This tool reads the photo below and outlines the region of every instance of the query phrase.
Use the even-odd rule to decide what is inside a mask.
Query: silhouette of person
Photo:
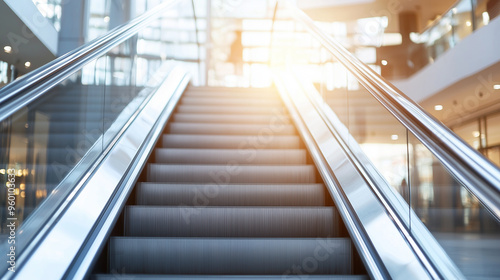
[[[235,68],[235,75],[240,76],[242,76],[243,72],[243,54],[242,37],[242,33],[240,30],[236,30],[235,33],[235,39],[231,45],[230,50],[230,54],[227,61],[233,63],[233,64]]]

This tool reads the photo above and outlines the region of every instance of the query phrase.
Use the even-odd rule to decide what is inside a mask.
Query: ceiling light
[[[490,20],[489,14],[488,12],[484,12],[483,11],[482,16],[483,25],[488,25]]]
[[[104,22],[109,22],[110,21],[110,17],[108,16],[106,16],[103,18]]]
[[[26,63],[24,64],[26,68],[29,68],[31,66],[31,62],[30,61],[26,61],[28,62],[24,62]]]
[[[496,90],[500,90],[500,84],[497,84],[492,87]]]
[[[381,64],[385,66],[388,65],[388,61],[386,60],[381,60]]]
[[[11,53],[12,51],[12,47],[7,45],[8,46],[4,46],[4,51],[7,53]]]
[[[478,138],[480,136],[480,132],[478,131],[473,131],[472,134],[474,138]]]
[[[394,141],[399,139],[399,136],[397,135],[391,135],[391,139],[394,140]]]
[[[443,106],[441,105],[435,105],[434,109],[437,111],[439,111],[443,110]]]
[[[470,27],[472,24],[470,21],[467,21],[466,24],[466,26]]]

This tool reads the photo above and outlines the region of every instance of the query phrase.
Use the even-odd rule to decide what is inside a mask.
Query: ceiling
[[[389,24],[386,32],[391,33],[399,33],[398,22],[398,13],[405,11],[411,11],[416,12],[419,20],[418,26],[420,31],[424,30],[429,21],[446,12],[456,1],[456,0],[359,0],[297,0],[297,4],[309,15],[315,20],[326,21],[349,21],[361,18],[384,16],[388,16]]]
[[[495,89],[494,86],[500,83],[500,62],[487,68],[480,72],[460,81],[425,100],[421,104],[427,111],[431,113],[437,118],[448,126],[453,127],[468,121],[490,113],[495,112],[500,110],[500,89]],[[438,105],[444,106],[442,110],[436,111],[434,107]]]
[[[33,13],[39,13],[32,1],[26,0],[4,1],[0,1],[0,60],[14,65],[21,75],[26,73],[43,65],[55,58],[54,50],[48,49],[54,45],[57,46],[57,31],[49,23],[45,23],[46,19],[40,15],[40,17],[36,17]],[[10,46],[12,49],[10,53],[4,51],[4,46]],[[32,64],[29,68],[24,67],[27,60]],[[42,38],[52,42],[43,42],[38,38]],[[22,10],[21,15],[14,10]],[[20,17],[24,17],[23,21]],[[29,25],[32,25],[30,29]]]

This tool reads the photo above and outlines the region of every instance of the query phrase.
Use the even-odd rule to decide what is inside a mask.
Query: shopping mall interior
[[[500,12],[500,0],[26,0],[4,0],[0,4],[0,183],[6,187],[0,193],[0,274],[2,279],[470,279],[500,279]]]

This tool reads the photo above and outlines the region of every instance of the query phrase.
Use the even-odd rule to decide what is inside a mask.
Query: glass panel
[[[487,117],[486,118],[487,141],[487,144],[489,147],[494,146],[500,146],[500,113],[496,113],[498,114],[491,115]]]
[[[480,139],[479,122],[477,121],[473,121],[453,128],[453,131],[459,136],[466,142],[474,148],[477,149],[481,148],[480,147]]]
[[[352,75],[348,75],[348,94],[349,116],[348,125],[350,134],[388,183],[395,190],[409,203],[410,197],[408,179],[408,158],[407,147],[406,128],[396,119],[376,100],[372,96]],[[349,143],[351,146],[355,143]]]
[[[11,233],[8,224],[14,221],[16,228],[16,254],[20,254],[24,248],[44,225],[54,212],[74,189],[76,184],[101,155],[103,151],[116,136],[168,73],[171,64],[167,59],[178,55],[182,58],[186,57],[186,68],[193,70],[195,84],[203,79],[198,75],[201,71],[197,45],[173,44],[179,38],[186,35],[191,42],[196,39],[194,32],[176,31],[163,31],[161,16],[159,19],[133,37],[115,47],[104,55],[86,64],[83,68],[55,86],[34,102],[3,121],[0,128],[0,183],[6,186],[0,194],[0,250],[9,245],[5,241]],[[166,33],[173,33],[174,40],[168,44],[160,38]],[[148,41],[159,41],[160,46],[150,46]],[[0,268],[7,264],[1,263]],[[173,13],[171,9],[166,14]]]
[[[95,67],[100,64],[101,58],[88,64],[84,68],[50,90],[41,98],[3,121],[0,134],[2,135],[0,158],[0,181],[7,186],[0,194],[1,207],[1,237],[3,242],[11,233],[6,225],[14,222],[17,230],[21,227],[35,229],[42,226],[44,220],[48,218],[56,208],[71,191],[76,180],[87,171],[93,161],[99,156],[103,148],[100,141],[103,131],[103,114],[102,110],[104,86],[97,84],[84,84],[84,80],[99,80],[95,72],[90,74],[87,70]],[[29,238],[23,231],[15,241],[18,254]],[[44,208],[37,208],[42,204]]]
[[[33,2],[42,15],[50,21],[53,25],[56,30],[59,31],[61,26],[60,24],[61,18],[61,0],[33,0]]]
[[[433,156],[431,152],[411,134],[410,138],[412,153],[411,184],[412,202],[412,209],[431,232],[466,277],[473,279],[491,279],[500,277],[500,229],[500,225],[472,194],[451,176],[443,165]]]

